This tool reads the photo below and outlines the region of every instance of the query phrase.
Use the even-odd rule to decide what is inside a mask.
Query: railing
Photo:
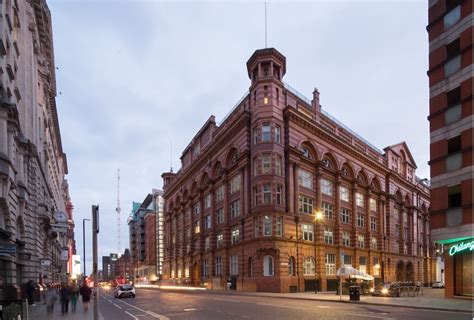
[[[355,132],[336,118],[328,113],[328,112],[322,109],[321,108],[321,113],[325,116],[344,129],[366,144],[368,146],[375,151],[380,154],[383,154],[384,152],[375,146]],[[299,98],[311,106],[312,105],[311,101],[302,94],[285,82],[283,86]]]
[[[234,106],[225,116],[217,125],[219,126],[223,124],[230,116],[239,106],[246,97],[248,96],[249,92],[250,91],[246,91],[244,94],[238,101]]]

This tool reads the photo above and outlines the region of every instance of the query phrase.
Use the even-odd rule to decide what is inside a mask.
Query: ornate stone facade
[[[4,244],[16,244],[16,255],[0,255],[0,285],[15,284],[20,285],[31,279],[37,282],[63,281],[67,271],[67,261],[61,261],[61,252],[68,249],[67,231],[59,232],[51,230],[51,224],[55,223],[53,216],[56,212],[66,212],[66,206],[69,200],[68,185],[65,176],[67,172],[67,160],[62,148],[55,98],[56,94],[55,71],[50,12],[44,0],[10,0],[0,2],[0,179],[0,241]],[[72,206],[68,209],[72,219]]]
[[[212,115],[182,153],[182,168],[176,173],[163,173],[165,206],[165,249],[164,282],[188,284],[224,289],[229,281],[230,288],[238,290],[282,292],[320,290],[335,290],[337,282],[335,271],[344,263],[373,275],[377,281],[416,281],[429,282],[432,276],[432,249],[429,231],[429,190],[415,174],[416,164],[404,142],[379,150],[321,109],[317,88],[310,101],[282,81],[286,68],[286,58],[274,48],[256,50],[247,63],[247,71],[252,83],[248,92],[218,127]]]

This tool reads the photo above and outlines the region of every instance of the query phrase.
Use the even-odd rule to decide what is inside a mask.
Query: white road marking
[[[167,317],[162,315],[160,315],[151,311],[147,311],[138,307],[135,306],[122,300],[119,302],[121,302],[129,306],[154,317],[161,320],[171,320]]]
[[[242,315],[243,318],[250,318],[250,316]]]
[[[136,320],[139,320],[139,318],[133,315],[127,311],[124,312],[126,313]]]
[[[384,319],[389,320],[393,320],[396,318],[392,318],[380,316],[376,316],[364,314],[363,317],[372,318]],[[360,317],[361,315],[362,314],[357,314],[347,313],[347,315],[357,316]]]
[[[198,309],[195,308],[186,308],[188,309],[184,309],[184,311],[194,311]]]

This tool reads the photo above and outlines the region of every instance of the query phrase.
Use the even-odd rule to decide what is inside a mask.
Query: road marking
[[[126,313],[136,320],[139,320],[139,318],[133,315],[127,311],[124,312]]]
[[[122,307],[117,304],[113,303],[114,306],[120,309],[122,309]]]
[[[147,311],[138,307],[135,306],[122,300],[121,302],[129,306],[154,317],[161,320],[171,320],[167,317],[162,315],[160,315],[151,311]]]
[[[183,310],[187,312],[190,311],[195,311],[198,309],[194,308],[188,308],[186,309]]]
[[[392,318],[380,316],[375,316],[364,314],[363,317],[372,318],[384,319],[389,320],[393,320],[396,318]],[[358,314],[347,313],[347,315],[357,316],[359,317],[362,315]]]
[[[243,318],[250,318],[250,316],[242,315]]]

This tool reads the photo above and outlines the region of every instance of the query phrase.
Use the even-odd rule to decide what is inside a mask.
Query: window
[[[222,259],[219,255],[218,257],[215,257],[215,276],[222,276]]]
[[[262,142],[267,142],[271,141],[271,129],[270,124],[263,124],[262,129]]]
[[[253,130],[253,140],[254,144],[257,144],[258,142],[258,129],[256,126]]]
[[[208,260],[206,259],[205,258],[202,262],[202,277],[204,277],[204,278],[208,276]]]
[[[276,143],[280,143],[281,141],[281,130],[280,126],[275,126],[274,130],[275,140]]]
[[[303,146],[301,149],[301,152],[303,156],[307,158],[312,159],[312,157],[311,153],[308,148]]]
[[[263,275],[266,276],[274,276],[274,264],[273,257],[269,256],[265,256],[263,260]]]
[[[457,5],[455,8],[446,13],[443,20],[444,20],[444,29],[446,30],[448,29],[459,21],[461,17],[461,5]]]
[[[320,180],[321,188],[321,192],[326,195],[331,196],[333,195],[333,183],[330,181],[326,179],[322,179]]]
[[[341,208],[340,217],[340,221],[343,223],[349,224],[350,222],[350,213],[349,209],[345,208]]]
[[[377,229],[377,218],[373,216],[370,217],[371,223],[370,221],[371,229],[371,230],[376,231]]]
[[[315,273],[315,261],[314,257],[305,257],[303,260],[303,274],[306,275],[314,275]]]
[[[275,174],[278,175],[282,175],[282,157],[280,156],[276,156],[275,161]]]
[[[231,202],[230,207],[230,213],[231,219],[238,217],[240,214],[240,201],[238,200]]]
[[[447,108],[448,108],[445,112],[445,124],[447,125],[457,121],[461,119],[462,113],[461,96],[461,92],[460,87],[458,87],[446,93],[447,103]]]
[[[350,255],[344,255],[344,265],[352,266],[352,256]]]
[[[269,154],[264,154],[262,157],[262,173],[265,174],[270,174],[271,172],[271,155]]]
[[[260,233],[259,221],[258,217],[254,217],[254,237],[257,238],[259,237]]]
[[[288,274],[291,276],[295,276],[296,274],[295,269],[296,271],[295,265],[296,265],[294,256],[289,258],[288,267]]]
[[[240,234],[240,230],[238,226],[233,226],[231,230],[231,244],[235,244],[239,242]]]
[[[445,66],[444,64],[444,69],[445,77],[449,77],[457,72],[461,69],[461,65],[460,44],[460,38],[457,38],[457,39],[448,44],[447,43],[446,50],[447,56]]]
[[[216,244],[217,248],[218,248],[222,247],[224,243],[224,239],[223,234],[222,232],[218,232],[216,237],[217,241],[216,239]]]
[[[325,229],[324,227],[324,242],[327,244],[333,244],[333,229],[331,228],[326,227]]]
[[[240,175],[237,175],[231,179],[230,184],[230,194],[236,193],[236,192],[240,191],[240,186],[241,182]]]
[[[271,236],[272,234],[272,220],[271,216],[269,216],[265,215],[263,219],[263,235],[266,236]]]
[[[200,204],[201,203],[198,202],[194,203],[193,207],[193,211],[195,216],[198,215],[199,215],[200,211]]]
[[[276,204],[282,204],[282,187],[281,185],[277,185],[276,190]]]
[[[370,201],[370,210],[374,212],[378,211],[377,210],[377,203],[376,199],[370,198],[369,203]]]
[[[367,258],[363,256],[359,257],[359,270],[360,272],[367,273],[367,268],[366,266],[367,262]]]
[[[267,185],[263,185],[263,199],[265,204],[270,204],[271,202],[271,185],[265,184]]]
[[[283,236],[283,218],[282,216],[278,216],[276,222],[276,236],[280,237]]]
[[[361,213],[357,213],[357,226],[360,227],[364,227],[365,223],[365,215]]]
[[[326,275],[335,275],[336,273],[336,261],[335,254],[327,253],[325,256],[325,263],[326,271]]]
[[[236,254],[234,254],[230,256],[230,270],[229,274],[232,275],[238,275],[239,271],[238,270],[238,255]]]
[[[334,218],[333,214],[334,206],[331,204],[323,202],[322,204],[322,208],[324,212],[324,215],[326,219],[332,219]]]
[[[364,195],[360,193],[357,192],[356,195],[356,202],[357,206],[361,207],[365,207],[364,202]]]
[[[264,87],[264,104],[268,104],[269,99],[268,98],[268,87],[266,84]]]
[[[359,235],[357,236],[358,244],[359,248],[364,248],[365,246],[364,239],[364,235]]]
[[[204,223],[205,229],[210,229],[212,226],[211,219],[211,215],[206,215],[204,219]]]
[[[448,188],[448,208],[456,208],[462,206],[462,198],[461,185],[457,185]]]
[[[224,195],[224,186],[220,186],[219,189],[218,187],[215,193],[215,199],[216,203],[223,201]]]
[[[193,152],[193,156],[196,157],[200,154],[200,145],[198,144],[194,147]]]
[[[343,186],[340,186],[339,188],[340,196],[340,200],[342,201],[349,202],[349,189]]]
[[[314,229],[312,224],[308,224],[304,223],[302,224],[301,224],[303,236],[303,240],[310,241],[314,241]]]
[[[406,241],[410,240],[408,238],[408,228],[406,227],[404,227],[404,237],[405,241]]]
[[[210,236],[207,236],[205,239],[205,244],[204,248],[205,246],[205,251],[208,251],[210,248]]]
[[[224,223],[224,212],[223,208],[219,208],[216,212],[216,224],[218,225]]]
[[[258,158],[254,158],[253,161],[253,172],[255,177],[259,175],[258,166]]]
[[[372,237],[371,240],[371,249],[373,250],[377,250],[377,239],[376,237]]]
[[[199,221],[195,221],[194,224],[194,228],[195,234],[201,233],[200,232],[200,226]]]
[[[381,267],[379,263],[379,257],[373,257],[373,267],[374,265],[373,271],[373,275],[375,276],[379,276],[380,274],[380,267]]]
[[[254,195],[254,205],[256,206],[260,204],[259,197],[259,189],[258,187],[254,187],[253,189]]]
[[[452,138],[448,140],[447,139],[447,144],[448,154],[446,160],[446,169],[448,172],[460,169],[462,165],[462,152],[461,135]]]
[[[206,195],[204,203],[205,203],[205,208],[207,209],[211,207],[211,194],[207,194],[209,195]]]
[[[299,198],[299,211],[304,213],[311,214],[313,213],[313,202],[314,202],[313,198],[312,198],[305,196],[300,195]]]
[[[347,231],[343,231],[342,235],[343,243],[344,246],[350,246],[350,233]]]
[[[299,185],[306,188],[311,189],[313,189],[313,174],[309,172],[302,169],[299,169],[299,176],[298,181],[299,179]]]

